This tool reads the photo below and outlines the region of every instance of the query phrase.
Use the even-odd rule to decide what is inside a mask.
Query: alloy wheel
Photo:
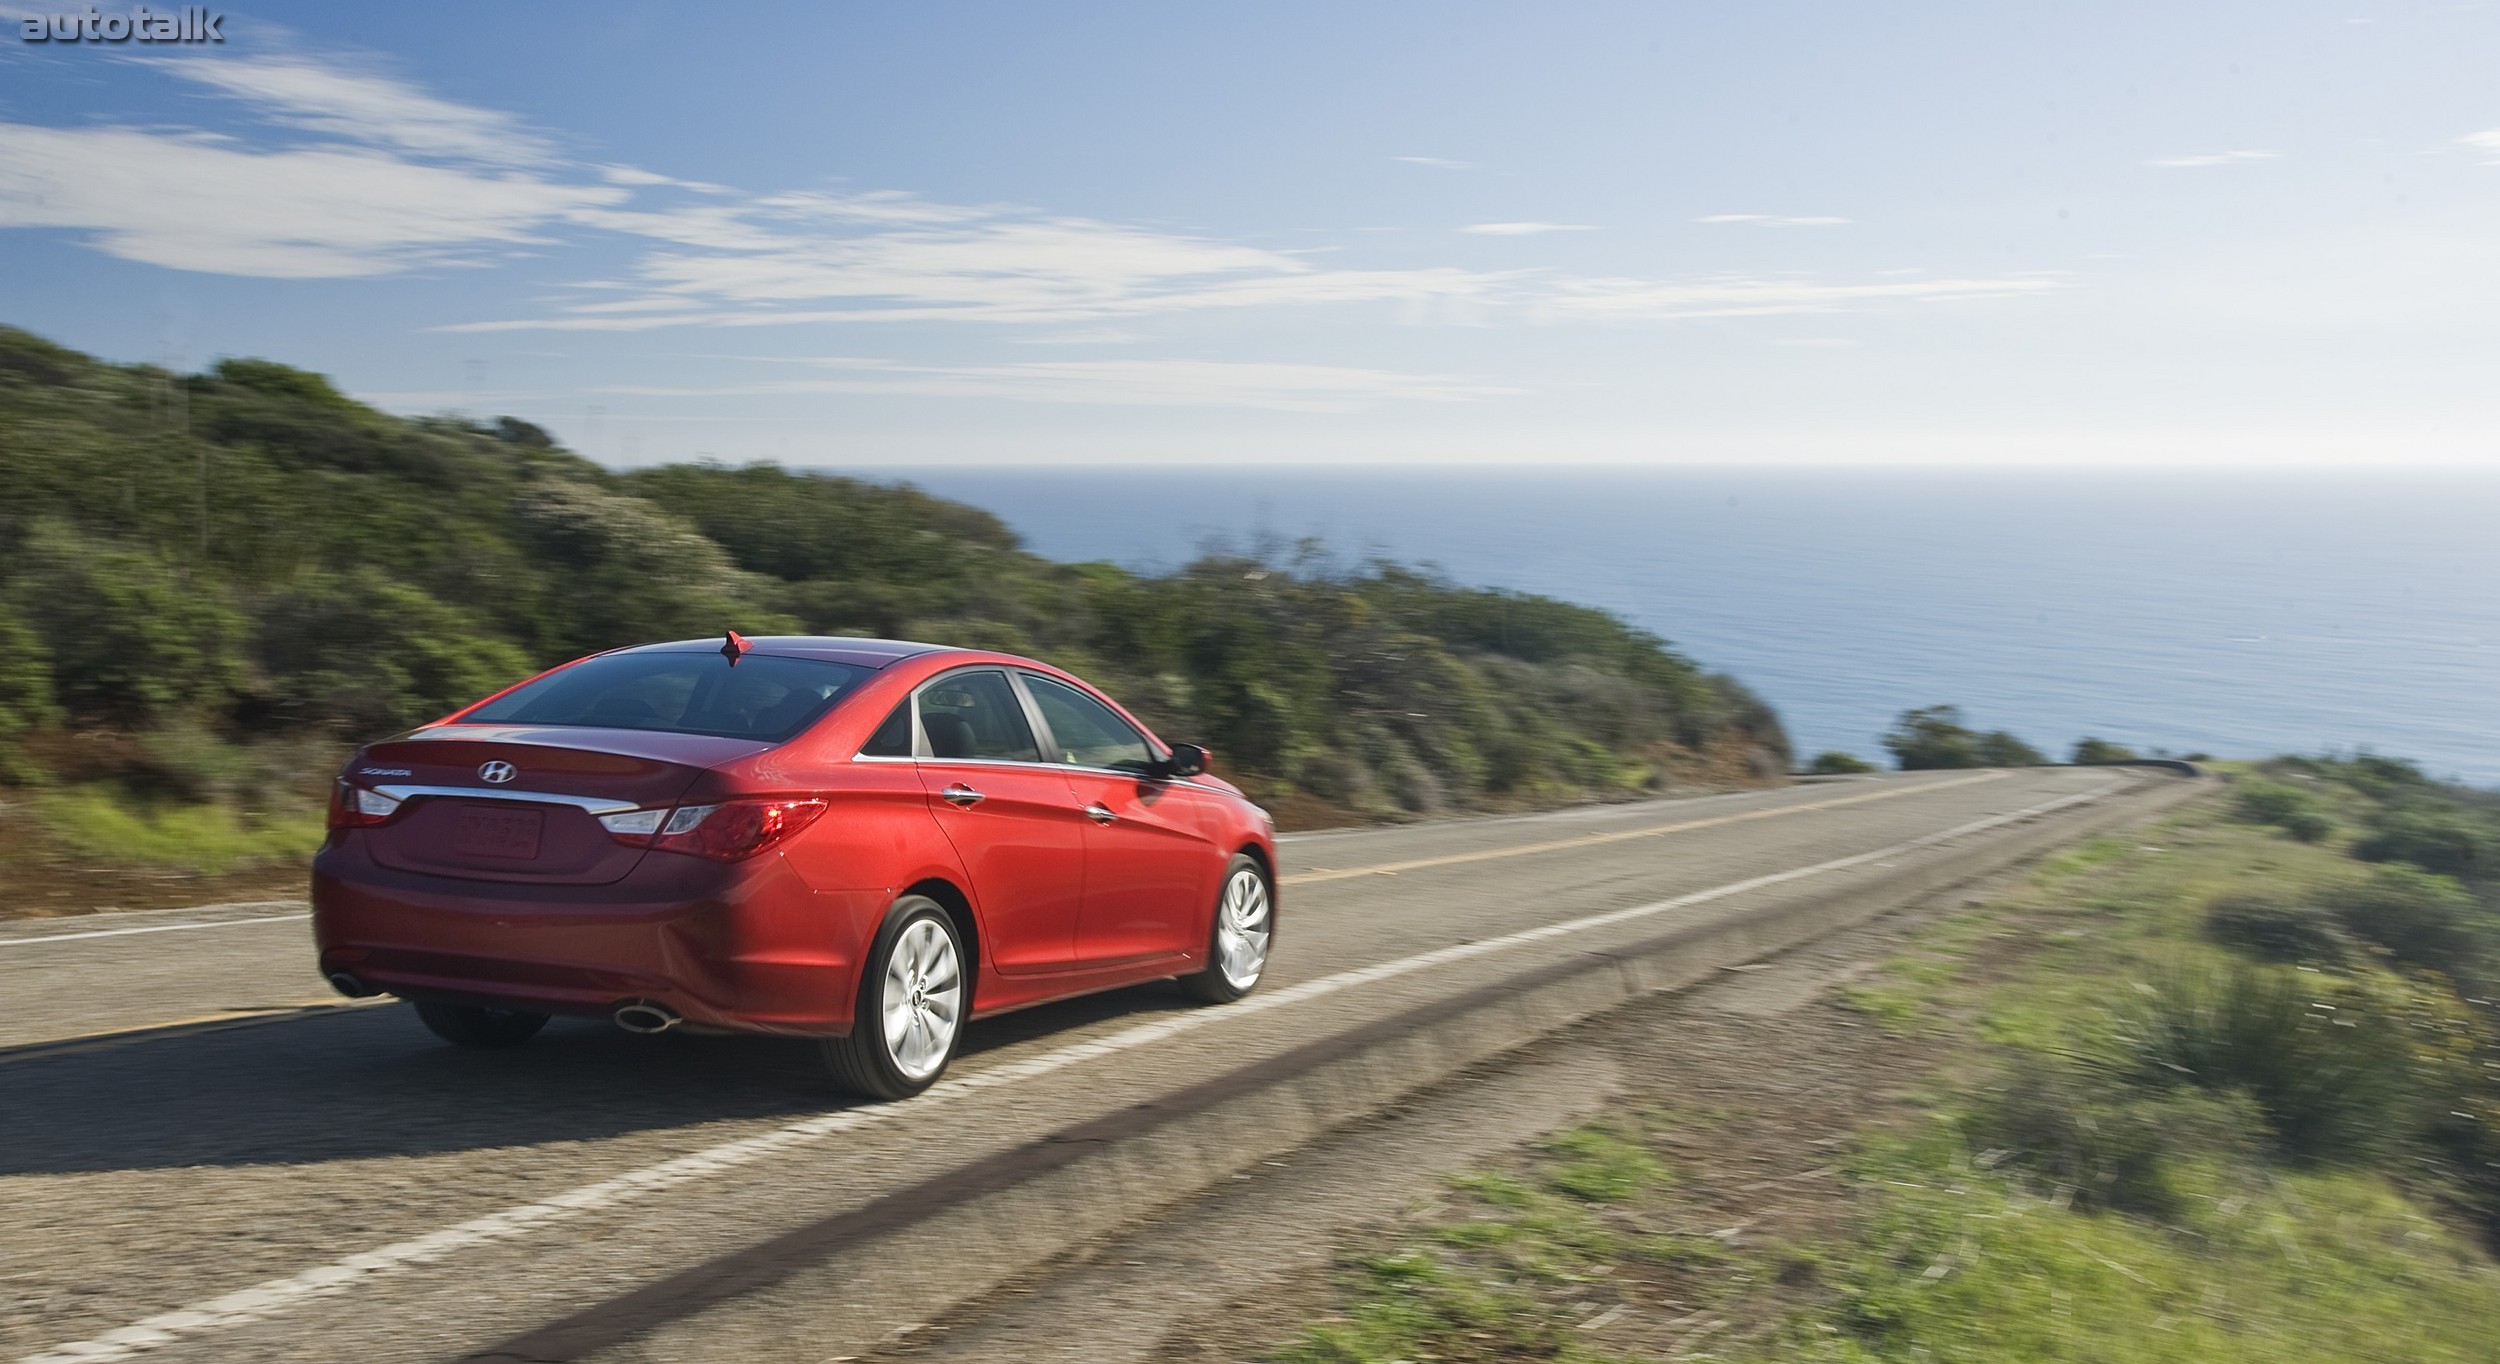
[[[1227,982],[1237,990],[1246,990],[1258,981],[1267,959],[1272,931],[1269,894],[1263,878],[1252,868],[1239,867],[1228,882],[1217,914],[1217,965]]]
[[[960,965],[953,941],[934,920],[925,918],[910,923],[897,938],[887,958],[883,996],[883,1031],[890,1059],[906,1078],[917,1082],[935,1073],[949,1057],[960,1022],[963,987]]]

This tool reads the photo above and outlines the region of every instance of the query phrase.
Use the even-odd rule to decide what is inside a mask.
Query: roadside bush
[[[2373,832],[2354,846],[2354,855],[2366,861],[2409,863],[2431,873],[2468,878],[2500,874],[2500,829],[2461,810],[2428,808],[2400,808],[2379,818]]]
[[[191,709],[214,707],[228,700],[244,682],[241,648],[247,625],[217,584],[187,577],[150,549],[84,535],[62,523],[39,524],[27,539],[9,587],[14,606],[50,656],[54,698],[74,722],[142,725],[167,721]]]
[[[2244,1093],[2255,1103],[2283,1156],[2314,1162],[2360,1160],[2380,1152],[2410,1127],[2412,1075],[2403,1025],[2356,988],[2330,977],[2279,966],[2236,963],[2179,964],[2142,989],[2144,995],[2118,1017],[2112,1059],[2121,1072],[2151,1090],[2188,1086],[2216,1093]]]
[[[2316,797],[2296,787],[2259,778],[2249,778],[2241,783],[2234,797],[2235,814],[2248,822],[2272,825],[2304,843],[2320,843],[2333,832],[2334,823]]]
[[[1833,750],[1817,754],[1804,770],[1810,775],[1845,775],[1867,773],[1876,770],[1875,765],[1848,752]]]
[[[26,731],[57,719],[58,713],[54,704],[50,653],[34,630],[4,601],[0,599],[0,750]],[[0,751],[0,772],[10,760],[8,752]]]
[[[1995,766],[2028,766],[2044,764],[2047,760],[2039,751],[2006,731],[1978,733],[1965,726],[1958,706],[1940,705],[1903,711],[1881,741],[1901,770],[1927,770]]]
[[[2102,765],[2137,761],[2140,757],[2134,751],[2121,745],[2092,737],[2086,737],[2076,743],[2068,760],[2075,765]]]
[[[2044,766],[2049,761],[2044,753],[2006,731],[1992,731],[1978,737],[1975,750],[1980,765],[1994,767]]]
[[[521,649],[492,635],[469,614],[368,568],[337,575],[314,575],[261,603],[256,655],[266,677],[270,720],[336,726],[351,734],[385,733],[429,721],[536,672]]]
[[[2203,923],[2208,936],[2218,943],[2267,961],[2280,963],[2339,964],[2347,960],[2354,944],[2332,913],[2316,904],[2261,894],[2226,896],[2209,906]]]
[[[2336,889],[2324,899],[2345,931],[2382,947],[2397,960],[2459,978],[2474,978],[2484,967],[2490,947],[2488,931],[2479,920],[2474,899],[2453,879],[2398,864],[2378,868],[2364,881]]]
[[[2089,1067],[2035,1052],[2019,1057],[2003,1084],[1985,1096],[1970,1116],[1964,1136],[1986,1158],[1995,1153],[2005,1167],[2070,1191],[2075,1207],[2136,1214],[2165,1220],[2177,1217],[2187,1204],[2182,1157],[2227,1158],[2256,1151],[2265,1129],[2263,1116],[2246,1096],[2174,1088],[2152,1090],[2117,1082]]]

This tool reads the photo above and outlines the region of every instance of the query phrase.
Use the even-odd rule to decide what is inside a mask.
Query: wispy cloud
[[[552,143],[507,114],[443,100],[390,76],[295,58],[184,57],[152,60],[156,69],[244,101],[266,119],[364,144],[388,147],[423,156],[497,165],[546,166],[557,160]]]
[[[1559,281],[1537,310],[1544,320],[1639,321],[1840,312],[1866,305],[1909,303],[1921,304],[2040,294],[2066,287],[2064,280],[2042,275],[2013,275],[1983,278],[1903,280],[1880,283],[1833,283],[1802,276],[1741,277],[1721,276],[1677,283],[1624,278]]]
[[[203,86],[243,104],[261,121],[315,135],[314,140],[270,147],[204,131],[0,123],[0,226],[69,229],[110,255],[167,268],[263,278],[327,278],[381,275],[427,265],[470,263],[553,241],[550,230],[580,215],[614,210],[635,192],[611,176],[586,180],[567,173],[551,141],[506,114],[448,102],[387,75],[299,59],[188,56],[178,59],[132,59],[135,65]]]
[[[632,166],[611,164],[596,167],[600,177],[608,183],[636,187],[673,187],[706,194],[727,194],[732,192],[727,187],[706,182],[684,180]]]
[[[1464,233],[1495,236],[1527,236],[1561,232],[1578,232],[1599,230],[1592,225],[1558,223],[1539,221],[1478,223],[1457,229]]]
[[[387,274],[423,264],[474,259],[480,251],[543,242],[542,228],[568,214],[614,204],[628,192],[615,186],[558,184],[537,177],[422,164],[363,148],[336,146],[257,152],[211,137],[111,128],[56,129],[0,123],[0,226],[84,230],[94,246],[116,257],[174,269],[270,278],[331,278]]]
[[[1846,217],[1823,215],[1778,215],[1751,213],[1722,213],[1695,218],[1695,222],[1703,224],[1739,224],[1778,227],[1814,227],[1848,225],[1852,220]]]
[[[2061,285],[2037,276],[1832,283],[1800,277],[1681,279],[1577,278],[1539,269],[1347,268],[1322,252],[1246,244],[1203,233],[1062,214],[1016,204],[943,202],[898,189],[813,188],[754,194],[623,165],[577,161],[511,115],[452,103],[384,74],[299,60],[215,57],[133,62],[212,89],[294,135],[254,139],[202,131],[0,123],[0,226],[70,229],[106,253],[167,268],[269,278],[367,277],[426,266],[468,265],[603,235],[629,243],[630,263],[604,276],[573,281],[571,301],[442,327],[450,332],[604,331],[946,321],[1039,327],[1064,344],[1136,339],[1120,322],[1204,310],[1304,310],[1387,305],[1403,318],[1612,321],[1813,312],[2038,292]],[[1326,367],[1114,362],[934,369],[865,362],[813,382],[852,391],[977,393],[1042,401],[1209,402],[1275,406],[1474,396],[1494,390],[1453,378]],[[1595,230],[1594,225],[1524,220],[1470,224],[1459,231],[1500,238]],[[1836,226],[1839,217],[1723,213],[1702,222],[1780,226]],[[1469,168],[1447,158],[1403,157],[1436,170]]]
[[[1086,322],[1200,309],[1482,300],[1513,276],[1440,268],[1365,271],[1321,268],[1305,256],[1186,234],[1002,206],[951,205],[896,192],[855,195],[780,195],[665,212],[590,210],[571,215],[575,221],[672,243],[642,256],[623,286],[700,305],[694,308],[621,310],[590,304],[557,309],[553,315],[458,323],[445,330],[475,332],[530,330],[623,331],[670,327],[949,320],[1000,323]]]
[[[2186,155],[2153,159],[2145,163],[2155,167],[2177,169],[2213,167],[2279,159],[2282,154],[2273,150],[2241,149],[2217,153]]]
[[[874,358],[826,357],[795,362],[831,371],[827,376],[704,387],[615,386],[599,392],[653,398],[700,398],[853,394],[995,399],[1027,402],[1129,406],[1211,406],[1311,412],[1344,411],[1382,401],[1454,402],[1510,394],[1519,390],[1456,377],[1324,365],[1170,360],[1037,362],[996,365],[914,365]]]
[[[1428,156],[1402,155],[1389,158],[1394,161],[1442,170],[1468,170],[1474,168],[1475,162]]]
[[[2457,140],[2464,144],[2474,147],[2490,156],[2495,164],[2500,164],[2500,127],[2467,135]]]

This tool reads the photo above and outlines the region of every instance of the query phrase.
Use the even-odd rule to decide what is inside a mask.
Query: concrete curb
[[[669,1277],[467,1358],[473,1361],[817,1361],[872,1350],[1050,1260],[1486,1061],[1595,1015],[1818,938],[1953,886],[2000,872],[2072,842],[2155,816],[2214,788],[2209,781],[2156,778],[2072,818],[2038,817],[1961,854],[1921,860],[1877,880],[1786,900],[1756,913],[1668,932],[1626,948],[1580,955],[1255,1063],[1172,1095],[1080,1125]]]

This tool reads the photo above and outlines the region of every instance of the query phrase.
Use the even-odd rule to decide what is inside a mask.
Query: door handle
[[[945,788],[941,793],[942,798],[960,808],[970,808],[978,804],[985,798],[982,793],[962,783],[956,783]]]
[[[1097,802],[1086,807],[1084,813],[1098,824],[1107,825],[1115,821],[1116,815],[1103,804]]]

